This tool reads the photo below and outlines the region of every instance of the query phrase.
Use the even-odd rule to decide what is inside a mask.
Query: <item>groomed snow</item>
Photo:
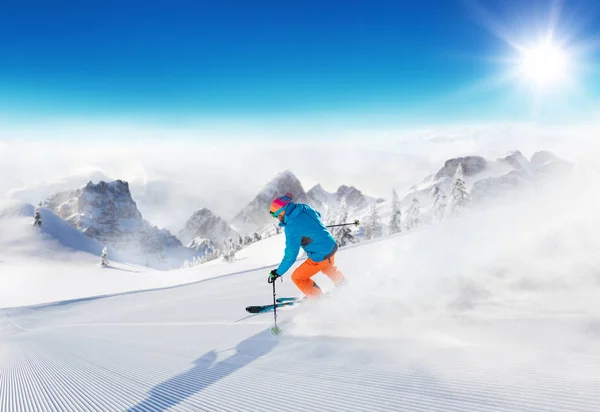
[[[56,410],[87,411],[467,411],[545,411],[594,412],[600,410],[600,304],[597,298],[600,287],[600,230],[596,192],[569,185],[556,196],[541,192],[527,202],[478,212],[444,223],[361,244],[339,251],[336,262],[348,277],[349,284],[322,299],[278,312],[283,335],[271,336],[272,314],[248,315],[244,310],[245,305],[269,303],[273,296],[265,276],[282,254],[284,235],[263,241],[241,251],[233,265],[217,262],[178,272],[135,272],[138,288],[147,288],[165,278],[197,282],[172,288],[85,299],[89,289],[74,280],[77,275],[100,278],[113,271],[93,268],[91,257],[77,258],[63,289],[75,289],[82,299],[0,310],[0,411]],[[48,262],[60,267],[64,262],[45,255],[31,258],[37,252],[14,242],[0,254],[3,285],[8,279],[3,266],[22,268],[11,276],[34,276],[24,269],[27,255],[48,278],[57,279],[61,276]],[[294,285],[288,279],[276,285],[279,296],[297,295]],[[109,275],[103,279],[116,290],[123,285]],[[315,280],[325,289],[331,290],[329,281],[320,274]],[[29,287],[19,291],[23,302],[28,299]],[[48,290],[47,300],[61,292]],[[65,256],[79,256],[62,248]]]

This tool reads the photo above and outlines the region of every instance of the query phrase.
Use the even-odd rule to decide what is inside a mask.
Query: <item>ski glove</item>
[[[277,270],[272,270],[269,275],[268,279],[268,283],[273,283],[276,279],[282,277],[275,271]]]

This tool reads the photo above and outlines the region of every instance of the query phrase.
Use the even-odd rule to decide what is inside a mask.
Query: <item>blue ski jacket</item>
[[[337,250],[337,243],[329,231],[320,219],[320,213],[308,205],[291,202],[287,205],[283,221],[278,225],[284,227],[286,239],[286,246],[283,260],[276,271],[280,276],[289,270],[296,260],[301,246],[307,254],[308,258],[316,262],[320,262],[332,256]]]

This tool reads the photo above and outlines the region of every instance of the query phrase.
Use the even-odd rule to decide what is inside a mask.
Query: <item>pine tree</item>
[[[331,229],[331,232],[335,239],[339,247],[345,246],[352,243],[357,243],[357,240],[352,233],[352,229],[348,226],[340,226]],[[335,224],[342,224],[347,222],[348,218],[348,213],[345,198],[343,198],[340,204],[340,210]]]
[[[410,230],[422,225],[420,206],[420,204],[416,196],[414,196],[412,202],[407,212],[406,225],[406,229]]]
[[[224,250],[222,256],[225,261],[230,263],[234,261],[236,253],[241,249],[241,246],[238,242],[234,242],[230,237],[224,246]]]
[[[327,224],[328,226],[333,225],[340,224],[346,222],[348,215],[347,209],[346,202],[345,198],[343,198],[340,203],[339,213],[338,211],[337,217],[332,216],[328,219]],[[342,227],[334,227],[329,229],[335,239],[339,242],[340,238],[342,234]]]
[[[42,220],[40,212],[40,208],[42,207],[42,203],[40,202],[38,206],[35,210],[34,217],[34,221],[33,226],[36,227],[41,227],[42,225]]]
[[[106,246],[105,246],[102,251],[101,258],[101,266],[103,267],[107,267],[109,263],[108,260],[108,250]]]
[[[464,178],[464,173],[462,163],[458,165],[455,175],[453,179],[451,195],[451,210],[452,214],[456,216],[461,213],[464,209],[468,207],[470,203],[470,195],[467,190]]]
[[[393,188],[392,197],[392,210],[389,224],[388,229],[389,234],[393,234],[397,233],[401,231],[401,216],[400,201],[397,192]]]
[[[432,193],[433,200],[432,213],[434,221],[440,221],[444,220],[446,214],[447,204],[447,197],[441,188],[439,184],[436,184],[432,190],[431,195]]]
[[[380,227],[378,214],[375,203],[373,204],[370,215],[367,219],[365,230],[365,239],[372,239],[379,236],[379,227]]]
[[[253,242],[257,242],[261,240],[262,240],[261,235],[259,233],[255,232],[254,232],[252,236]]]

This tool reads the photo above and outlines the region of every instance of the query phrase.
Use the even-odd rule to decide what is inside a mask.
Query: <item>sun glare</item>
[[[569,64],[569,59],[567,53],[559,47],[549,42],[544,42],[531,47],[526,47],[521,50],[520,63],[520,71],[523,77],[532,82],[540,88],[562,84],[566,79],[568,74]]]

